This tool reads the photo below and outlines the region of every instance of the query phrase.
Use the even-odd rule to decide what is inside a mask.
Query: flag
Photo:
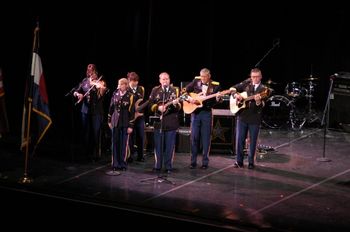
[[[42,64],[41,59],[39,55],[39,27],[37,26],[34,32],[34,41],[32,59],[30,80],[26,87],[25,102],[23,111],[22,126],[22,147],[28,144],[26,133],[31,126],[36,132],[35,140],[31,142],[36,142],[34,143],[35,147],[40,143],[52,123],[50,115],[49,108],[48,95],[46,90],[46,86]],[[33,118],[37,125],[30,125]],[[30,129],[29,133],[32,138],[32,130]],[[27,115],[32,113],[34,115]],[[28,138],[30,143],[30,139]]]
[[[1,135],[7,133],[9,130],[9,126],[8,121],[6,108],[5,103],[5,92],[3,82],[3,80],[2,71],[0,67],[0,138],[1,136]]]

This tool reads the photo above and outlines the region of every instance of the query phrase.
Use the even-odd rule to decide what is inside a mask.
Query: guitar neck
[[[202,101],[207,100],[211,98],[216,97],[216,93],[206,96],[202,97],[201,101],[202,99]]]
[[[225,90],[223,91],[211,94],[210,95],[201,97],[202,102],[203,101],[217,96],[218,93],[222,95],[232,93],[230,92],[234,92],[230,90]]]
[[[251,95],[253,96],[250,96],[245,99],[244,100],[244,101],[248,101],[253,100],[256,95]],[[257,95],[259,95],[258,93]]]
[[[177,98],[172,100],[171,100],[165,104],[164,105],[165,108],[169,106],[173,103],[174,100],[177,100],[181,98]]]
[[[244,101],[249,101],[254,99],[254,97],[260,95],[262,99],[263,97],[264,99],[267,95],[268,97],[268,90],[264,90],[263,92],[250,96],[244,99]]]

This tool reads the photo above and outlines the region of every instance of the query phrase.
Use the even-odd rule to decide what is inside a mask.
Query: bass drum
[[[265,106],[263,109],[263,116],[262,122],[266,127],[275,129],[285,127],[290,119],[290,115],[293,105],[293,101],[284,96],[280,95],[274,95],[276,96],[272,96],[266,101]]]

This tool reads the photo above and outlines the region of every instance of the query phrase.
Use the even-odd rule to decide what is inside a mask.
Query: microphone
[[[331,75],[330,78],[332,80],[333,80],[339,76],[339,74],[337,73],[335,73]]]
[[[245,85],[251,82],[251,78],[250,77],[245,80],[233,86],[234,88],[238,88],[240,86]]]
[[[243,84],[251,82],[251,78],[250,77],[248,78],[242,82],[241,83]]]
[[[276,38],[273,43],[273,45],[279,47],[280,45],[280,38]]]

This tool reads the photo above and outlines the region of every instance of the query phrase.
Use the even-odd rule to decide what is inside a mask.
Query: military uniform
[[[131,135],[130,136],[129,142],[130,152],[130,156],[129,160],[132,161],[132,156],[136,151],[137,153],[137,161],[144,161],[143,155],[144,145],[144,135],[145,119],[143,115],[139,115],[135,120],[134,123],[134,129]],[[144,97],[145,91],[143,86],[138,86],[134,89],[130,87],[128,88],[128,92],[132,94],[134,97],[134,102],[135,102],[140,99],[144,99]]]
[[[202,142],[203,153],[202,162],[202,168],[207,169],[209,162],[209,155],[211,142],[212,120],[212,114],[211,110],[213,106],[217,103],[215,97],[202,102],[203,106],[195,110],[191,115],[191,168],[195,168],[197,165],[197,156],[200,149],[200,139]],[[196,77],[193,81],[186,86],[186,92],[188,93],[192,92],[197,94],[202,93],[206,95],[214,94],[220,91],[220,86],[219,82],[209,80],[208,85],[203,84],[200,77]]]
[[[246,106],[237,112],[236,135],[236,156],[237,154],[236,163],[237,167],[243,167],[244,154],[245,142],[247,134],[249,130],[249,145],[248,162],[250,166],[254,167],[254,158],[256,150],[256,144],[259,133],[262,116],[262,109],[264,105],[264,102],[257,106],[255,100],[250,101],[246,102]],[[247,92],[247,97],[252,96],[262,92],[262,91],[266,90],[266,86],[260,83],[256,88],[250,83],[245,83],[234,86],[238,92]]]
[[[103,116],[104,112],[103,107],[103,96],[100,95],[98,90],[94,86],[87,96],[83,99],[81,109],[82,125],[82,129],[84,144],[84,150],[86,149],[87,154],[90,158],[95,159],[99,158],[100,138],[101,129],[103,121]],[[84,78],[75,91],[84,95],[91,87],[90,78]]]
[[[182,106],[179,103],[175,105],[171,104],[170,102],[179,97],[179,88],[177,87],[169,86],[168,89],[164,89],[160,86],[158,86],[153,88],[149,98],[149,103],[151,108],[151,112],[155,113],[155,115],[159,117],[159,120],[154,123],[154,133],[155,155],[155,161],[154,170],[160,171],[162,167],[163,160],[166,171],[170,172],[173,167],[173,160],[175,152],[176,131],[179,127],[178,113]],[[166,104],[169,103],[167,109],[163,114],[157,110],[160,104]]]
[[[127,156],[129,136],[127,132],[128,127],[133,128],[134,124],[133,125],[134,113],[134,104],[133,95],[127,91],[123,96],[120,90],[116,90],[113,94],[111,100],[109,110],[108,119],[108,123],[111,123],[112,127],[112,168],[117,169],[125,170],[127,166],[127,161],[126,163]]]

